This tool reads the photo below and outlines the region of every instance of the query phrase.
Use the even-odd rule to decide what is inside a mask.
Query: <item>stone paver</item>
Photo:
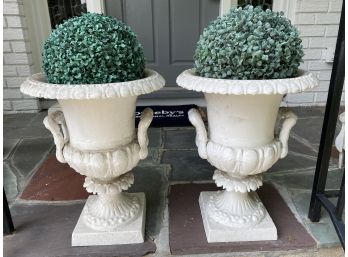
[[[297,211],[306,226],[312,235],[317,241],[319,246],[323,247],[327,247],[335,245],[339,245],[339,240],[328,214],[326,211],[322,210],[320,222],[316,223],[311,222],[307,217],[308,213],[311,194],[311,191],[295,190],[289,190]]]
[[[21,140],[13,154],[12,162],[14,167],[19,171],[21,175],[25,177],[29,175],[35,168],[39,168],[37,166],[49,152],[54,145],[53,138],[45,138],[25,139]]]
[[[164,148],[167,149],[196,149],[195,140],[196,131],[192,128],[185,129],[179,128],[180,129],[171,128],[169,129],[165,129],[164,134]]]
[[[147,158],[143,160],[140,160],[140,161],[138,165],[139,166],[153,165],[160,164],[160,160],[161,154],[159,149],[157,148],[149,148],[148,150],[149,152]]]
[[[342,248],[340,247],[336,247],[334,248],[321,248],[316,251],[312,252],[299,253],[283,254],[278,257],[342,257],[344,256],[344,252]]]
[[[13,170],[8,163],[3,163],[3,175],[4,187],[7,199],[9,201],[13,200],[18,194],[17,180],[17,176],[13,173]]]
[[[289,138],[288,145],[289,152],[290,151],[299,154],[310,156],[316,158],[318,153],[316,150],[317,148],[302,138],[297,136],[298,135],[291,134]]]
[[[278,172],[285,171],[298,170],[307,169],[315,167],[316,163],[316,160],[313,156],[312,158],[292,152],[289,152],[287,156],[285,158],[281,159],[272,166],[269,170],[269,172]]]
[[[26,127],[34,117],[38,115],[38,114],[33,113],[30,113],[26,114],[12,114],[4,115],[3,119],[3,123],[4,127],[9,127],[13,128],[20,127]]]
[[[305,139],[313,144],[318,144],[320,143],[320,139],[323,122],[323,117],[316,117],[312,118],[301,118],[297,120],[297,123],[292,130],[294,134],[295,134]]]
[[[152,238],[158,235],[162,224],[165,206],[166,206],[166,200],[168,192],[168,185],[169,167],[165,165],[156,166],[136,167],[133,172],[134,172],[135,179],[134,183],[129,190],[129,192],[145,192],[146,198],[146,205],[147,209],[146,220],[145,226],[146,226],[147,235]]]
[[[321,117],[324,117],[325,109],[325,107],[292,107],[291,110],[300,118]]]
[[[20,139],[4,139],[3,142],[3,159],[6,160],[10,155],[13,151],[16,145],[18,144],[19,140]]]
[[[271,180],[269,181],[275,182],[284,186],[289,189],[311,190],[313,183],[315,169],[307,171],[286,172],[270,173],[266,172],[264,176],[266,180]],[[337,169],[338,170],[332,170],[328,172],[328,176],[326,185],[326,189],[339,189],[343,172]]]
[[[47,111],[43,111],[41,112],[36,114],[30,121],[29,126],[33,126],[38,127],[44,126],[43,123],[44,118],[47,116]]]
[[[197,150],[164,150],[162,157],[162,163],[171,165],[171,174],[170,181],[190,181],[211,180],[214,172],[215,168],[209,164],[207,160],[204,160],[199,157]]]
[[[4,132],[3,130],[4,138],[9,139],[29,138],[48,137],[52,137],[52,133],[43,126],[41,127],[4,127]]]
[[[15,205],[11,208],[14,223],[16,230],[14,235],[4,237],[4,256],[9,257],[46,257],[69,256],[89,257],[93,256],[98,257],[131,256],[141,256],[155,252],[156,247],[152,240],[148,240],[143,244],[103,246],[79,247],[71,247],[71,234],[75,226],[82,209],[84,203],[74,203],[76,204],[50,205],[42,205],[44,204],[30,205],[23,204]]]
[[[157,148],[161,147],[162,141],[161,128],[149,128],[148,133],[149,143],[149,147],[153,148]]]

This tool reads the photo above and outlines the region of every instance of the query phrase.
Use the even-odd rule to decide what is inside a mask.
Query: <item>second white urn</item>
[[[262,173],[266,171],[280,159],[285,157],[288,152],[288,140],[291,128],[295,125],[297,118],[295,114],[287,109],[279,108],[283,95],[287,93],[296,93],[318,86],[318,80],[311,74],[301,71],[298,77],[286,79],[262,80],[231,80],[206,78],[195,75],[194,70],[185,70],[177,79],[177,83],[184,88],[204,93],[207,104],[208,132],[198,111],[192,108],[189,112],[189,119],[196,128],[196,143],[200,157],[209,161],[216,169],[213,178],[218,187],[222,187],[223,191],[211,192],[202,192],[199,201],[205,230],[208,242],[256,241],[261,240],[277,240],[277,230],[270,216],[255,191],[262,186]]]

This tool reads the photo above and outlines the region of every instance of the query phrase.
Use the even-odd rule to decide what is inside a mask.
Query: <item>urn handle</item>
[[[56,147],[56,158],[62,163],[66,163],[65,159],[63,155],[63,149],[65,145],[69,140],[69,136],[63,112],[59,110],[49,112],[47,116],[45,117],[43,122],[46,128],[52,133]]]
[[[281,129],[279,135],[279,141],[281,142],[282,146],[280,156],[280,158],[284,158],[288,153],[288,141],[291,129],[296,123],[297,121],[297,115],[295,115],[295,113],[291,111],[286,108],[280,108],[279,115],[278,117],[279,121],[283,120],[281,127]]]
[[[191,108],[188,112],[188,116],[189,120],[191,123],[196,129],[196,137],[195,141],[198,148],[199,156],[203,159],[207,159],[207,141],[208,143],[207,132],[204,123],[200,114],[197,109]]]
[[[147,132],[153,118],[153,113],[152,109],[148,108],[144,109],[141,115],[140,121],[138,125],[138,130],[137,134],[139,146],[140,146],[140,150],[139,155],[140,159],[144,159],[147,157],[148,153],[148,144],[149,142]]]

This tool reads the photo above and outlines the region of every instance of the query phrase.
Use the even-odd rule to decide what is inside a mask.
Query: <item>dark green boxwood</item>
[[[299,36],[299,32],[281,12],[273,12],[268,9],[264,11],[259,7],[254,7],[249,5],[243,8],[239,7],[231,10],[228,14],[221,17],[214,21],[205,29],[198,42],[194,57],[195,61],[194,67],[197,74],[204,77],[228,79],[277,79],[296,76],[303,54],[302,42]]]
[[[47,76],[48,82],[60,84],[94,84],[129,81],[139,79],[144,77],[144,73],[145,63],[143,49],[134,32],[127,26],[121,22],[111,17],[94,13],[86,13],[81,16],[72,18],[59,25],[50,35],[43,47],[43,69]]]

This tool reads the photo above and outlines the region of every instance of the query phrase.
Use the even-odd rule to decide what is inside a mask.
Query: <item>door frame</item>
[[[275,11],[283,11],[285,16],[286,17],[291,20],[291,21],[294,25],[295,21],[296,13],[296,0],[274,0],[273,3],[273,8],[271,8]],[[238,2],[238,0],[220,0],[220,16],[221,16],[227,13],[232,7],[236,7]]]

